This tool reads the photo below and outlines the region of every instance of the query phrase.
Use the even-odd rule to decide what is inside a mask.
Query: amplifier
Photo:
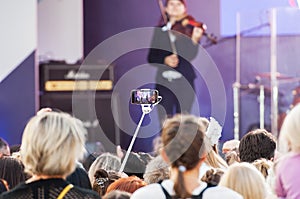
[[[81,120],[88,131],[87,142],[95,143],[100,141],[103,145],[107,151],[114,152],[116,145],[120,145],[120,135],[121,131],[115,121],[120,120],[118,112],[119,108],[119,98],[117,97],[112,98],[112,92],[97,92],[94,96],[89,92],[79,92],[75,94],[68,92],[59,93],[57,92],[48,92],[40,96],[40,108],[50,107],[54,109],[57,109],[70,114]],[[115,115],[118,118],[114,118]]]
[[[47,92],[53,92],[66,91],[64,92],[79,91],[91,90],[102,91],[109,91],[113,89],[113,65],[83,65],[77,64],[73,65],[65,64],[53,64],[40,64],[40,90]]]

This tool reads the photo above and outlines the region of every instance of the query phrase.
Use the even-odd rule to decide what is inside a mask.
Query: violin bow
[[[163,18],[163,20],[165,24],[166,27],[168,22],[167,16],[164,10],[165,10],[164,7],[162,0],[158,0],[159,7],[161,12],[161,14]],[[173,42],[171,38],[171,33],[169,28],[167,26],[168,37],[170,42],[172,53],[177,55],[177,50],[175,44],[174,40]]]

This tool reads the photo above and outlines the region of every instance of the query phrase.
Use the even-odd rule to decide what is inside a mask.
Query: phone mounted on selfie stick
[[[122,173],[124,169],[128,159],[129,155],[131,151],[136,138],[139,130],[140,128],[145,115],[151,112],[156,105],[162,100],[162,98],[161,96],[157,96],[157,101],[153,104],[140,104],[142,108],[142,113],[143,113],[138,124],[136,129],[129,146],[127,150],[126,154],[123,160],[122,164],[120,168],[119,173]]]

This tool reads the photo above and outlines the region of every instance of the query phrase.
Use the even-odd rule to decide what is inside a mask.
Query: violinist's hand
[[[174,54],[167,56],[166,58],[165,56],[164,63],[165,64],[173,68],[177,67],[179,63],[179,60],[177,55],[175,54]]]
[[[197,44],[198,44],[202,37],[204,32],[202,28],[198,27],[194,27],[193,29],[192,36],[191,38],[194,43]]]

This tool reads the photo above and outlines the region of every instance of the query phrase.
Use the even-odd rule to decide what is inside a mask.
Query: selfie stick
[[[120,173],[122,173],[124,169],[128,159],[129,155],[131,151],[136,138],[141,125],[145,115],[149,113],[153,110],[154,106],[158,104],[162,99],[162,97],[160,96],[158,96],[158,102],[157,102],[154,104],[141,104],[143,114],[142,115],[139,122],[132,139],[125,156],[120,169],[119,172]]]

